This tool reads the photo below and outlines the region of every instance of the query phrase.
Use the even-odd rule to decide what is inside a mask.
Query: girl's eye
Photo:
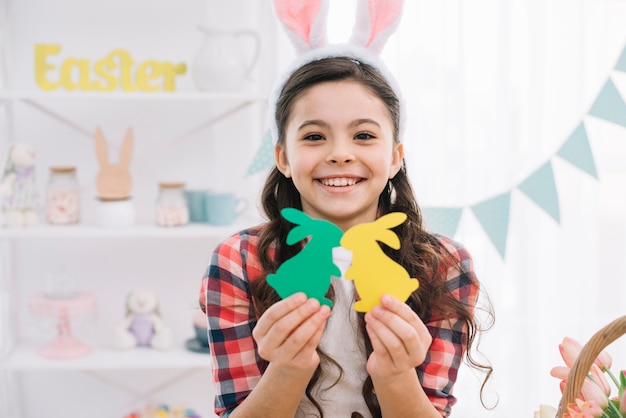
[[[319,141],[324,139],[324,137],[322,135],[318,134],[310,134],[306,136],[305,135],[304,140],[309,141]]]
[[[357,134],[355,137],[355,139],[360,140],[366,140],[375,138],[375,136],[371,134],[366,132],[364,132]]]

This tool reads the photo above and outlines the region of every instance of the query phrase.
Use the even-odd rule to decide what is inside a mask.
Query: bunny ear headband
[[[271,120],[272,137],[275,144],[278,139],[278,130],[274,116],[279,95],[288,78],[295,70],[308,63],[325,58],[338,57],[345,57],[371,65],[382,75],[399,97],[400,90],[395,79],[379,57],[389,37],[395,30],[401,17],[403,0],[357,0],[357,11],[352,35],[349,43],[331,45],[326,42],[326,20],[329,0],[273,0],[276,15],[282,24],[298,55],[286,73],[278,79],[269,102],[269,116]],[[403,125],[403,106],[401,106],[401,128]]]

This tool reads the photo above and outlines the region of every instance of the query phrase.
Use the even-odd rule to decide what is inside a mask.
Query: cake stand
[[[71,359],[81,357],[90,353],[90,348],[73,337],[71,329],[71,317],[91,315],[96,311],[96,299],[93,294],[86,292],[77,292],[73,296],[66,298],[52,298],[43,293],[38,293],[32,296],[29,302],[29,309],[32,314],[45,317],[52,317],[56,319],[57,323],[57,334],[55,340],[46,345],[40,349],[40,354],[46,358],[57,359]]]

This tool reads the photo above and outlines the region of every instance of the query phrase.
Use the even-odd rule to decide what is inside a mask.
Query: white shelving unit
[[[260,221],[249,213],[227,228],[196,224],[167,229],[153,224],[149,212],[157,182],[181,172],[184,180],[212,164],[235,168],[248,163],[264,132],[265,104],[276,64],[270,55],[275,38],[270,5],[252,0],[236,0],[227,6],[252,11],[246,22],[261,34],[261,54],[250,89],[231,93],[198,92],[186,85],[176,92],[42,92],[34,84],[23,42],[31,42],[27,30],[41,25],[41,34],[63,31],[60,19],[75,34],[86,24],[84,14],[72,18],[72,10],[85,8],[79,0],[63,0],[53,7],[44,0],[0,0],[0,160],[11,142],[34,142],[38,155],[38,181],[45,191],[46,168],[63,156],[76,165],[84,202],[81,224],[69,226],[40,225],[18,229],[0,228],[0,417],[31,418],[45,415],[54,418],[79,418],[91,404],[89,417],[106,418],[144,402],[157,400],[169,388],[204,406],[203,418],[212,416],[211,357],[186,350],[183,341],[193,335],[191,324],[192,302],[199,288],[202,271],[215,244],[236,231]],[[43,339],[32,338],[26,304],[29,294],[41,288],[43,275],[65,266],[77,276],[77,286],[94,292],[98,300],[98,316],[94,322],[99,339],[88,344],[92,350],[87,356],[69,360],[50,360],[38,354]],[[137,202],[138,224],[128,228],[108,229],[95,226],[89,212],[93,194],[93,179],[97,168],[91,141],[94,127],[103,124],[106,138],[115,146],[116,133],[129,126],[138,127],[131,171],[133,178],[133,197]],[[152,284],[160,291],[163,314],[176,335],[174,348],[162,352],[149,349],[122,351],[112,348],[105,335],[123,316],[122,297],[129,289]],[[152,17],[168,22],[168,29],[193,15],[189,9],[208,10],[215,5],[224,8],[224,3],[213,0],[186,0],[182,3],[160,2],[150,3],[151,11],[144,13],[139,5],[116,0],[103,11],[104,16],[118,16],[129,31],[128,14],[141,13],[132,32],[144,40],[136,41],[122,34],[108,42],[102,37],[89,41],[91,32],[85,30],[83,43],[49,37],[48,41],[70,44],[86,56],[90,42],[102,52],[126,46],[134,51],[143,43],[152,55],[160,44],[172,51],[179,51],[175,40],[161,38],[148,45],[144,32],[136,30]],[[256,200],[258,188],[253,179],[234,180],[208,171],[209,186],[236,187],[251,182],[248,198]],[[190,50],[190,30],[180,30],[182,49]],[[111,22],[95,20],[90,25],[114,28]],[[216,21],[215,17],[198,16],[192,27],[202,20]],[[156,12],[153,8],[177,8],[170,13]],[[144,377],[155,382],[130,383]]]
[[[0,239],[61,239],[72,238],[76,239],[105,238],[117,239],[122,238],[196,238],[219,239],[227,236],[248,226],[241,223],[228,226],[211,226],[207,224],[193,223],[181,227],[169,228],[146,223],[138,224],[125,228],[106,228],[90,225],[76,225],[58,226],[45,224],[26,228],[14,229],[8,228],[0,229]]]
[[[3,364],[4,369],[12,371],[89,371],[118,370],[149,369],[178,369],[207,368],[211,361],[205,354],[192,352],[181,347],[177,347],[163,352],[146,349],[141,349],[126,351],[121,351],[106,347],[95,347],[89,355],[69,361],[62,361],[47,359],[38,353],[40,347],[32,342],[25,342],[17,345]]]

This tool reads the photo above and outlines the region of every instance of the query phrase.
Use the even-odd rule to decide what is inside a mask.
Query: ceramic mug
[[[186,190],[185,193],[188,208],[189,212],[189,218],[190,222],[195,223],[207,223],[207,211],[206,207],[207,191],[205,190]]]
[[[233,221],[246,210],[248,206],[248,202],[246,199],[237,197],[234,193],[213,193],[209,192],[206,196],[206,211],[208,223],[217,226],[224,226],[232,224]]]

